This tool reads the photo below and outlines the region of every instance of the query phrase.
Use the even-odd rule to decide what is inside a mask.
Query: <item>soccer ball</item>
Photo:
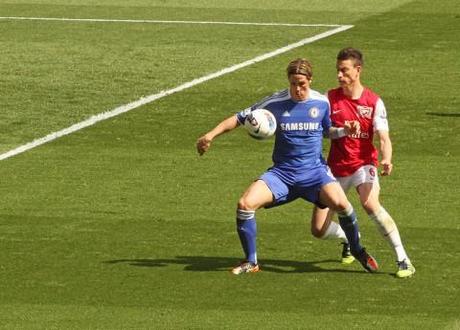
[[[245,119],[244,126],[247,130],[250,136],[257,139],[265,139],[271,136],[275,133],[277,125],[276,120],[273,114],[269,111],[265,109],[256,109],[249,114]]]

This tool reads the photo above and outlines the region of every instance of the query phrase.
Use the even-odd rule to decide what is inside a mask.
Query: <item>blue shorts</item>
[[[337,182],[327,165],[322,165],[316,168],[303,171],[295,171],[295,172],[274,167],[267,170],[259,179],[264,181],[274,196],[274,202],[267,207],[273,207],[288,203],[298,198],[301,198],[315,204],[321,208],[326,207],[319,202],[319,194],[322,187],[331,182]]]

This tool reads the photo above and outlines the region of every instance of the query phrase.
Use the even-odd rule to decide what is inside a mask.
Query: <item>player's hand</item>
[[[354,135],[359,135],[360,131],[360,125],[359,121],[346,121],[344,124],[344,126],[345,132],[347,136]]]
[[[213,139],[209,138],[206,134],[198,139],[196,145],[197,151],[200,155],[200,156],[202,155],[209,149],[211,145],[212,140]]]
[[[381,173],[382,176],[387,176],[391,174],[393,166],[392,163],[384,160],[382,160],[381,163],[382,168]]]

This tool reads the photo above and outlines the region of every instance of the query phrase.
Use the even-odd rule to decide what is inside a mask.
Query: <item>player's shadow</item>
[[[431,116],[448,117],[460,117],[460,113],[440,113],[430,112],[426,112],[426,114]]]
[[[122,259],[105,261],[104,263],[111,264],[127,264],[131,266],[142,267],[166,267],[172,265],[184,265],[184,271],[195,271],[199,272],[214,271],[228,271],[238,263],[239,259],[235,258],[223,257],[197,256],[176,256],[175,258],[163,259]],[[277,259],[261,259],[259,262],[263,272],[284,273],[302,273],[325,272],[349,272],[364,273],[361,269],[357,270],[351,269],[343,266],[336,260],[308,261],[279,260]],[[337,268],[323,268],[319,266],[321,264],[337,264]]]

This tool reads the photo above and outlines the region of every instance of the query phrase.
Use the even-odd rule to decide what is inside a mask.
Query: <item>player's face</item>
[[[350,59],[346,60],[338,61],[336,66],[337,70],[337,78],[339,83],[341,87],[351,86],[352,85],[359,80],[361,69],[361,65],[355,65],[354,61]]]
[[[297,74],[291,74],[288,79],[289,79],[290,87],[290,93],[292,98],[296,101],[302,101],[307,99],[309,95],[310,81],[305,75]]]

